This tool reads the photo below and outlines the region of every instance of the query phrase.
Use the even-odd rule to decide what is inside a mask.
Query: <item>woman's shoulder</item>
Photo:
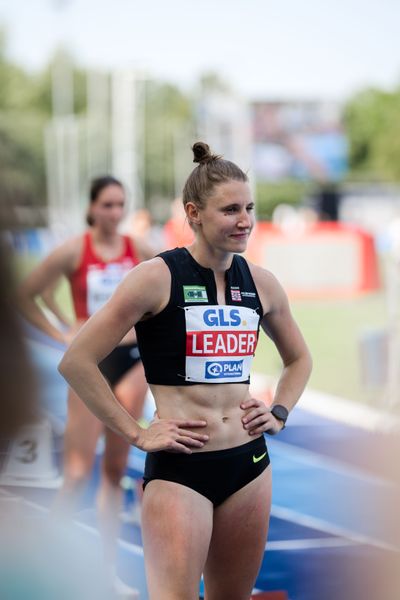
[[[83,245],[83,235],[81,234],[67,239],[60,244],[55,247],[45,258],[43,262],[46,263],[58,263],[68,265],[73,264],[74,260],[80,255]]]
[[[140,281],[140,283],[146,285],[148,291],[155,288],[147,287],[148,286],[154,286],[157,288],[170,281],[170,272],[164,260],[160,256],[156,256],[140,263],[133,268],[127,276],[129,278],[136,281]]]
[[[168,302],[170,294],[171,284],[171,274],[165,262],[159,257],[155,257],[137,265],[127,274],[117,290],[117,294],[129,308],[134,305],[143,309],[141,314],[156,314],[162,310]]]
[[[259,265],[254,264],[246,259],[247,264],[249,268],[251,274],[256,284],[259,284],[263,286],[272,287],[278,286],[280,285],[277,279],[273,273],[267,269]]]
[[[280,282],[272,272],[261,266],[247,261],[248,266],[261,299],[264,309],[264,313],[268,312],[273,306],[280,305],[282,301],[286,298],[285,292]]]
[[[78,234],[80,235],[73,236],[64,241],[54,252],[62,260],[69,270],[72,270],[77,267],[78,264],[81,257],[85,241],[88,235],[84,234]]]
[[[89,234],[85,231],[84,233],[70,237],[60,246],[64,248],[65,251],[67,251],[78,253],[86,242]]]
[[[156,253],[152,247],[146,240],[141,237],[132,235],[123,235],[124,239],[130,244],[137,256],[140,261],[148,260],[154,257]]]

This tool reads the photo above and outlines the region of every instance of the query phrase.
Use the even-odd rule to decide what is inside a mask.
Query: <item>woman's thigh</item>
[[[212,531],[213,515],[213,507],[210,501],[190,488],[173,482],[152,479],[147,485],[143,495],[142,516],[142,527],[144,552],[149,593],[149,600],[197,600],[201,576],[207,556]]]
[[[219,600],[227,598],[231,600],[249,600],[263,557],[268,530],[271,501],[271,467],[269,466],[255,479],[230,497],[214,510],[213,530],[209,552],[204,572],[206,600]]]

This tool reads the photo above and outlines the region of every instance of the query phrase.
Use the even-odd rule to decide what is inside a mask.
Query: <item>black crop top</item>
[[[169,268],[171,275],[171,291],[168,305],[158,314],[135,325],[137,340],[148,383],[163,385],[191,385],[201,383],[249,383],[252,359],[257,345],[262,306],[246,260],[238,255],[234,255],[231,266],[226,272],[225,305],[218,305],[216,284],[213,271],[198,264],[186,248],[177,248],[159,254]]]

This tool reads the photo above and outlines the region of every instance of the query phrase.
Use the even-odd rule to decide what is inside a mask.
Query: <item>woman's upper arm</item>
[[[141,238],[136,238],[136,237],[132,240],[137,250],[138,256],[141,261],[148,260],[154,257],[156,252],[149,243]]]
[[[52,252],[25,278],[20,287],[20,294],[23,296],[27,295],[34,297],[41,294],[47,289],[57,282],[62,275],[69,275],[77,265],[81,250],[81,244],[79,239],[74,238],[66,242],[57,248]]]
[[[130,271],[116,289],[109,301],[86,322],[72,343],[70,349],[75,353],[83,351],[86,356],[88,354],[98,363],[113,350],[127,333],[146,315],[157,314],[165,305],[168,301],[170,288],[170,277],[169,272],[162,259],[156,259],[140,264]]]
[[[282,358],[284,364],[288,364],[308,351],[305,341],[299,328],[292,315],[287,296],[283,288],[277,279],[269,272],[258,267],[255,280],[260,297],[264,307],[264,313],[261,322],[261,327],[274,342]]]

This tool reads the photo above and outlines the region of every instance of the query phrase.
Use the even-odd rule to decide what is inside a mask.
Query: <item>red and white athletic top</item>
[[[91,232],[87,231],[83,237],[83,249],[80,263],[78,267],[69,277],[76,318],[86,320],[97,310],[105,304],[128,271],[140,262],[132,241],[128,236],[123,236],[124,242],[124,248],[122,254],[117,258],[107,262],[97,256],[92,245]]]

